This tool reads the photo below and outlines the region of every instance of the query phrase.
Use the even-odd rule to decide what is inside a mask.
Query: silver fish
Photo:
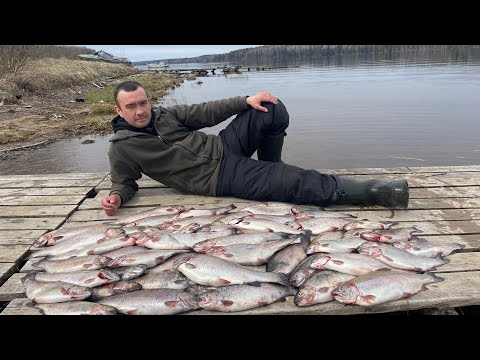
[[[342,285],[338,286],[332,293],[335,299],[341,303],[350,304],[355,304],[363,306],[370,306],[409,297],[414,294],[427,289],[426,284],[430,283],[443,281],[444,279],[428,272],[421,274],[405,271],[399,271],[395,270],[389,271],[383,271],[381,270],[360,276],[348,281]]]
[[[235,285],[218,288],[208,288],[197,295],[198,305],[202,308],[215,311],[226,312],[237,312],[260,307],[268,305],[278,301],[285,301],[285,297],[295,295],[297,289],[275,284],[263,283],[258,286],[244,285]]]
[[[354,253],[339,253],[335,254],[328,254],[320,255],[309,265],[315,269],[328,269],[351,275],[361,275],[383,269],[391,269],[391,267],[376,259],[365,255]]]
[[[192,246],[194,251],[200,253],[205,253],[213,247],[237,245],[238,244],[260,244],[264,243],[268,241],[276,240],[289,239],[295,237],[296,235],[286,233],[272,232],[259,232],[254,234],[235,234],[224,236],[212,238],[196,243]]]
[[[139,265],[129,266],[117,267],[113,269],[110,269],[121,277],[121,280],[126,281],[130,280],[135,279],[142,275],[146,272],[147,268],[147,264],[137,264]]]
[[[112,282],[120,280],[120,276],[112,271],[105,269],[99,270],[93,270],[72,272],[64,273],[60,273],[52,274],[44,272],[39,272],[35,274],[35,280],[43,282],[61,281],[70,283],[81,286],[87,286],[92,288],[98,286]]]
[[[147,217],[166,215],[174,215],[187,210],[184,206],[178,205],[168,206],[158,207],[131,215],[120,218],[113,222],[113,224],[128,224]]]
[[[146,270],[147,275],[148,274],[153,273],[157,273],[170,269],[176,269],[183,259],[188,259],[192,255],[196,253],[192,252],[186,252],[184,253],[176,254],[161,264]]]
[[[438,244],[424,243],[413,241],[398,241],[392,244],[395,247],[404,250],[413,255],[433,258],[437,256],[447,256],[458,250],[462,249],[466,246],[458,243]]]
[[[167,269],[160,272],[146,274],[136,279],[136,281],[141,285],[143,289],[157,289],[161,288],[178,289],[185,289],[195,284],[184,276],[180,271],[173,269]]]
[[[123,255],[113,259],[108,264],[108,266],[113,268],[123,266],[131,266],[143,264],[150,268],[162,263],[167,259],[172,256],[178,253],[187,252],[187,250],[149,250],[151,251],[138,253],[127,255]]]
[[[197,284],[217,287],[230,285],[241,284],[265,282],[273,282],[288,286],[288,280],[285,274],[268,272],[257,271],[229,261],[212,256],[200,254],[191,255],[189,259],[182,259],[180,265],[178,265],[178,270],[191,280]]]
[[[179,219],[191,217],[205,216],[218,215],[222,215],[228,213],[236,208],[235,204],[231,204],[221,208],[199,209],[190,209],[187,211],[178,214],[176,218]]]
[[[363,244],[358,248],[358,252],[376,259],[395,268],[420,272],[420,271],[435,270],[436,267],[451,262],[447,259],[422,257],[413,255],[404,250],[400,249],[388,244],[376,243],[372,242],[368,242]]]
[[[154,232],[136,240],[137,245],[151,249],[162,250],[180,249],[187,250],[191,250],[196,243],[209,239],[218,238],[234,234],[236,233],[236,229],[232,228],[221,231],[213,232],[180,233],[176,234],[171,233],[169,234],[164,234],[157,236]]]
[[[92,289],[92,294],[90,300],[94,301],[111,296],[129,292],[133,291],[137,291],[142,289],[142,285],[136,282],[130,281],[116,281],[118,282],[111,283],[97,287]]]
[[[364,232],[361,233],[361,237],[369,241],[387,243],[393,243],[397,241],[406,241],[410,240],[414,237],[413,233],[421,233],[422,231],[417,229],[417,228],[413,226],[411,227],[404,227],[395,229],[383,230],[379,230]]]
[[[334,231],[343,230],[346,225],[352,222],[352,218],[311,218],[307,219],[301,219],[290,223],[289,226],[294,229],[303,230],[311,230],[313,235],[317,235],[326,232]]]
[[[315,243],[308,246],[306,250],[307,254],[320,253],[350,253],[354,251],[361,245],[367,241],[360,238],[348,238],[350,239],[332,240],[327,240],[319,241]]]
[[[35,306],[38,309],[44,314],[49,315],[113,315],[117,314],[117,309],[114,307],[105,305],[97,304],[93,302],[85,301],[74,301],[70,302],[51,304],[39,304]]]
[[[112,260],[111,258],[106,256],[100,255],[86,255],[88,256],[74,257],[63,260],[50,260],[46,258],[32,264],[32,267],[35,268],[41,269],[50,273],[58,273],[78,271],[87,270],[94,270],[103,268],[107,266],[108,262]]]
[[[258,215],[262,214],[269,215],[287,215],[292,214],[291,209],[293,205],[285,203],[269,202],[260,203],[255,205],[249,206],[241,210],[242,212],[247,211],[254,214]]]
[[[197,309],[198,306],[195,295],[183,290],[173,289],[146,289],[108,297],[99,301],[96,303],[115,307],[119,312],[130,315],[162,315],[175,314],[192,310]]]
[[[229,224],[239,228],[251,230],[263,231],[270,232],[282,232],[294,234],[300,234],[303,232],[300,230],[296,230],[289,226],[285,224],[281,224],[277,222],[265,219],[249,218],[246,217],[240,220],[236,219],[229,222]]]

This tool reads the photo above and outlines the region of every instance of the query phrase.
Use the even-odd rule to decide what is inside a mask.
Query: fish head
[[[376,257],[382,255],[382,251],[380,247],[379,247],[377,243],[369,242],[367,242],[363,244],[358,248],[357,247],[357,252],[364,255]]]
[[[412,247],[412,245],[405,241],[398,241],[391,244],[395,247],[404,250],[411,249]]]
[[[98,304],[87,314],[92,315],[115,315],[117,314],[117,310],[115,307],[107,305],[99,304]]]
[[[74,300],[79,299],[84,299],[92,295],[92,291],[90,288],[82,286],[71,286],[67,291],[70,298]]]
[[[196,300],[198,304],[199,307],[207,309],[210,308],[215,307],[220,304],[221,306],[222,297],[220,293],[215,289],[208,289],[196,295]]]
[[[194,309],[198,309],[199,307],[197,296],[196,294],[184,291],[185,292],[180,293],[178,297],[186,307],[193,310]]]
[[[305,281],[315,270],[311,269],[302,269],[293,273],[290,277],[289,281],[292,286],[298,287],[302,285]]]
[[[125,232],[122,228],[110,227],[108,228],[107,228],[104,234],[108,237],[118,236],[124,234]]]
[[[362,232],[361,234],[361,238],[368,241],[374,241],[379,242],[382,235],[373,231],[371,232]]]
[[[134,291],[140,290],[142,289],[142,285],[136,282],[132,281],[119,281],[115,283],[114,284],[112,289],[114,295]]]
[[[360,294],[359,290],[358,289],[354,284],[348,282],[341,285],[332,291],[332,294],[336,300],[342,303],[348,304],[352,304],[356,302],[357,298]]]
[[[107,266],[110,267],[117,267],[121,266],[124,261],[126,260],[127,256],[125,255],[121,255],[108,262]]]
[[[310,267],[314,269],[321,269],[325,266],[324,265],[328,263],[332,258],[330,255],[321,255],[317,257],[310,263]]]
[[[94,264],[100,267],[106,267],[109,262],[113,260],[112,258],[106,256],[100,255],[98,257],[97,255],[93,262],[93,264]]]
[[[193,246],[193,250],[196,252],[201,253],[205,253],[214,246],[214,241],[212,240],[205,240],[198,243],[197,243]]]
[[[101,279],[106,281],[104,282],[111,282],[120,280],[121,277],[115,272],[111,270],[106,269],[102,269],[97,276]]]
[[[152,237],[142,232],[136,232],[128,235],[135,240],[135,244],[140,246],[144,246],[147,242],[153,239]]]
[[[184,263],[188,262],[189,260],[193,258],[194,254],[190,254],[190,255],[180,257],[173,262],[172,264],[172,268],[176,269],[181,265]]]
[[[313,304],[317,291],[315,287],[308,285],[306,285],[298,291],[298,292],[294,299],[294,303],[298,306],[307,306]]]

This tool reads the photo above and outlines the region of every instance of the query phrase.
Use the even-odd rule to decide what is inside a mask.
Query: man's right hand
[[[116,210],[120,207],[121,203],[121,197],[117,194],[113,194],[111,195],[106,197],[102,199],[102,205],[105,212],[108,216],[110,216],[114,214]]]

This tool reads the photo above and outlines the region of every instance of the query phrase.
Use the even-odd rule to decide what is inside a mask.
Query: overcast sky
[[[102,50],[116,56],[128,58],[132,62],[148,60],[167,59],[172,58],[195,57],[203,55],[226,53],[235,50],[246,48],[260,46],[258,45],[81,45],[96,50]]]

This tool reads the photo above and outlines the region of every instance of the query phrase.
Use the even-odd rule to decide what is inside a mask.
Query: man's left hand
[[[269,102],[274,104],[278,104],[278,100],[275,96],[270,93],[266,92],[262,92],[255,95],[256,96],[251,96],[247,97],[246,101],[248,105],[257,110],[265,112],[268,112],[268,109],[262,106],[261,107],[261,102]]]

